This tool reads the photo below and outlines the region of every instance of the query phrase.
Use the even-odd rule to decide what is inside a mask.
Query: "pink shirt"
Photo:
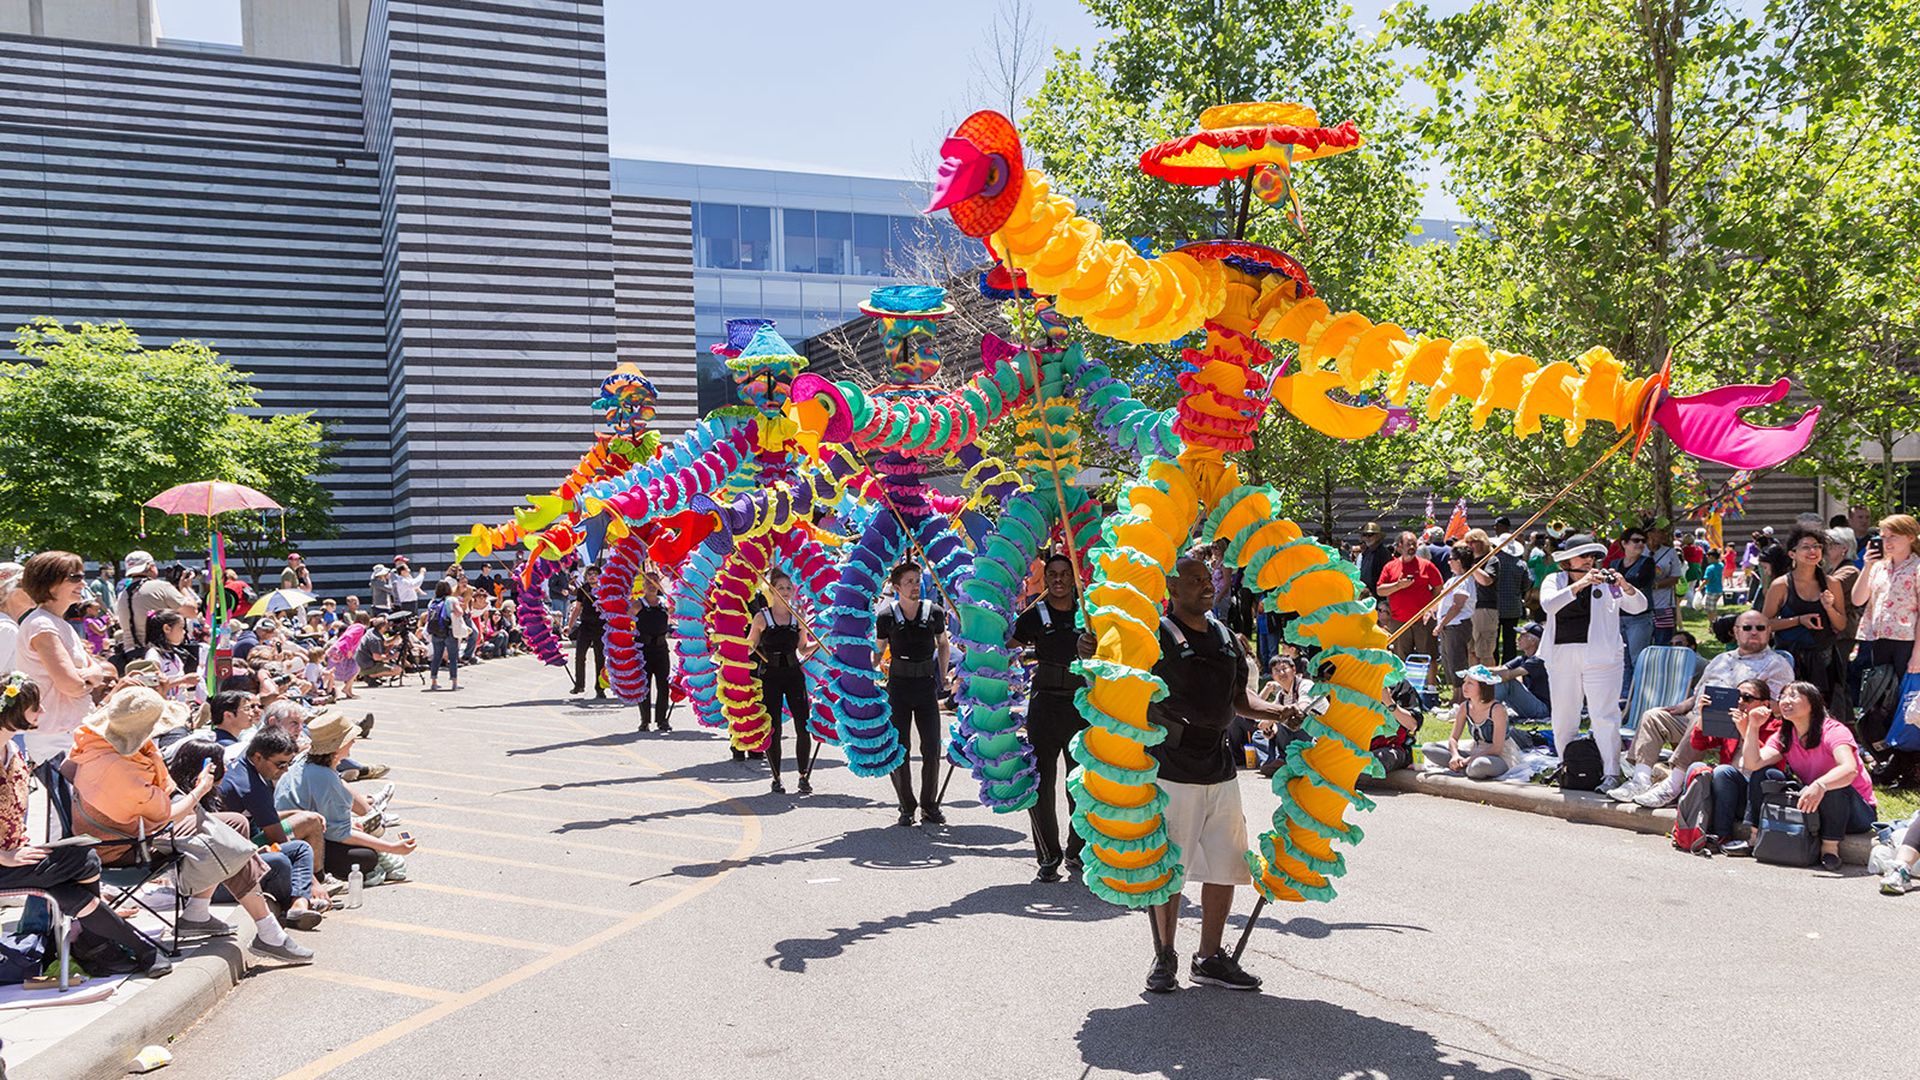
[[[1860,762],[1859,749],[1851,731],[1838,720],[1828,717],[1823,724],[1820,746],[1809,749],[1803,746],[1790,725],[1783,724],[1778,735],[1774,736],[1769,745],[1779,747],[1783,738],[1787,740],[1785,760],[1790,771],[1804,785],[1808,785],[1834,768],[1837,763],[1834,748],[1842,744],[1852,747],[1856,763]],[[1871,780],[1863,766],[1857,770],[1851,784],[1869,807],[1877,806]]]

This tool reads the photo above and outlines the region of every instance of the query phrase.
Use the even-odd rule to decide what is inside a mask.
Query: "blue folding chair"
[[[1432,655],[1414,653],[1404,658],[1403,665],[1406,680],[1419,694],[1423,705],[1428,708],[1438,707],[1440,703],[1439,693],[1428,688],[1428,682],[1433,662]]]
[[[1647,709],[1669,705],[1686,699],[1702,660],[1693,650],[1678,646],[1650,646],[1642,651],[1636,663],[1621,726],[1623,739],[1631,740],[1642,715]]]

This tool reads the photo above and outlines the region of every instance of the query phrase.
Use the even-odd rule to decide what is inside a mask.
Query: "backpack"
[[[452,631],[450,604],[447,598],[433,601],[428,610],[428,630],[431,635],[437,637],[449,636]]]
[[[1604,777],[1604,765],[1596,741],[1590,737],[1581,737],[1570,741],[1562,750],[1562,762],[1559,773],[1558,786],[1564,791],[1597,791]]]
[[[1860,720],[1858,734],[1863,743],[1872,744],[1884,741],[1892,725],[1900,697],[1903,673],[1896,665],[1881,665],[1870,668],[1862,679],[1859,698]]]
[[[1689,853],[1702,853],[1705,848],[1707,834],[1705,830],[1711,819],[1714,804],[1710,779],[1712,768],[1704,763],[1694,763],[1687,772],[1678,806],[1676,820],[1670,835],[1674,848]]]

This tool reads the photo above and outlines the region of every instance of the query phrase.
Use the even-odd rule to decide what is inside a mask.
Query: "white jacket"
[[[1549,576],[1541,585],[1540,602],[1547,615],[1544,621],[1544,636],[1537,655],[1548,664],[1554,664],[1557,658],[1593,667],[1624,666],[1624,641],[1620,626],[1620,614],[1638,614],[1647,610],[1649,600],[1645,593],[1637,591],[1615,597],[1611,589],[1603,585],[1592,588],[1592,603],[1587,644],[1556,645],[1557,613],[1576,598],[1569,573],[1563,569]]]

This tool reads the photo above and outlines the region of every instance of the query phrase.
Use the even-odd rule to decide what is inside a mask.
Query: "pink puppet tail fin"
[[[1681,451],[1700,459],[1715,462],[1735,469],[1762,470],[1778,466],[1800,453],[1809,444],[1820,409],[1812,408],[1787,427],[1760,427],[1748,423],[1739,416],[1742,409],[1776,403],[1789,393],[1790,380],[1782,378],[1769,385],[1728,385],[1691,396],[1663,396],[1654,409],[1653,418]]]

